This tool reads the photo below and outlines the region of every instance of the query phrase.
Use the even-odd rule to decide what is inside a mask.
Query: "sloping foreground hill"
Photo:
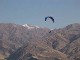
[[[64,36],[68,41],[69,39],[69,41],[68,45],[67,43],[65,47],[60,50],[62,52],[68,55],[68,59],[69,58],[73,60],[80,60],[80,24],[76,23],[74,24],[69,25],[61,30],[64,32],[61,34],[64,34]]]
[[[40,43],[44,46],[33,44],[34,43],[29,43],[31,44],[28,44],[20,48],[10,56],[7,60],[68,60],[67,56],[64,54],[58,51],[53,49],[46,45],[45,47],[44,44],[45,43]]]

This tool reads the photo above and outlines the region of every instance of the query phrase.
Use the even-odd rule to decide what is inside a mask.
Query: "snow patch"
[[[27,29],[32,29],[36,28],[36,29],[41,27],[37,26],[35,26],[27,24],[25,24],[21,26],[23,26],[29,28]]]
[[[41,28],[38,26],[36,26],[36,28]]]

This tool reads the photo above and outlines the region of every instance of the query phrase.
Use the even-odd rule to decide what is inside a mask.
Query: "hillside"
[[[6,57],[8,56],[20,47],[22,46],[28,42],[33,41],[33,39],[36,40],[34,39],[39,39],[40,38],[44,35],[50,30],[46,28],[45,29],[43,28],[39,28],[35,29],[37,28],[32,29],[28,29],[28,28],[21,25],[14,24],[10,23],[0,23],[0,52],[1,56]]]
[[[23,25],[19,25],[11,23],[0,23],[0,59],[4,59],[6,58],[8,60],[29,60],[33,59],[34,60],[54,60],[52,59],[57,60],[80,60],[80,24],[77,23],[71,24],[63,28],[51,30],[47,28],[42,28],[37,26],[33,26],[28,24]]]

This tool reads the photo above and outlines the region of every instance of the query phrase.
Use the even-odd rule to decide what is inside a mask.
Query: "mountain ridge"
[[[60,59],[64,60],[63,56],[64,57],[63,55],[65,55],[65,59],[70,60],[76,60],[80,58],[79,56],[80,52],[79,53],[80,49],[80,46],[79,48],[80,44],[79,42],[80,40],[80,24],[76,23],[75,24],[71,24],[63,28],[57,29],[52,30],[47,28],[40,28],[42,27],[36,28],[37,27],[32,25],[31,26],[31,27],[35,27],[35,28],[28,29],[28,27],[25,27],[21,25],[10,23],[0,23],[0,55],[2,58],[0,59],[6,58],[10,58],[10,59],[14,58],[17,54],[18,55],[17,59],[15,58],[16,60],[23,59],[21,60],[31,59],[35,59],[35,58],[40,60],[44,60],[49,59],[47,60],[51,59],[49,60],[55,59],[53,60],[57,59],[60,60]],[[26,57],[27,52],[28,53],[31,53],[29,54],[30,56],[31,57]],[[23,55],[18,54],[20,53]],[[52,31],[51,32],[51,33],[48,32]],[[56,55],[56,56],[53,55],[57,54]],[[63,57],[61,57],[62,55]],[[48,56],[49,55],[51,56]],[[12,58],[11,57],[12,55]]]

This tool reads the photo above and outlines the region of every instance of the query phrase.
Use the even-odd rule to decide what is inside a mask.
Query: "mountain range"
[[[78,23],[71,24],[63,28],[55,29],[52,30],[47,28],[43,28],[38,26],[28,25],[30,24],[21,25],[10,23],[0,23],[0,60],[80,60],[80,24]]]

